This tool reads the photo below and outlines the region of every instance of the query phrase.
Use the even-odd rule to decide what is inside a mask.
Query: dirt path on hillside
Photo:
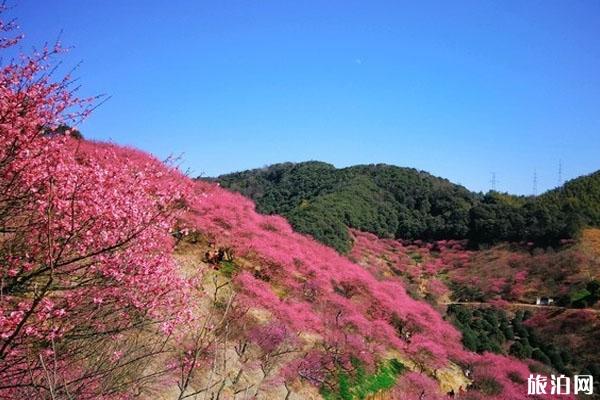
[[[512,302],[508,302],[505,306],[510,306],[524,308],[532,308],[554,310],[583,310],[595,313],[600,315],[600,309],[584,308],[580,309],[549,305],[541,305],[525,303]],[[454,305],[479,306],[494,306],[494,304],[486,302],[441,302],[440,305]]]

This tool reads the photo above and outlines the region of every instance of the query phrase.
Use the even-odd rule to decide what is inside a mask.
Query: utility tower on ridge
[[[538,170],[534,169],[533,180],[533,195],[536,196],[537,196],[538,188],[538,180],[537,171]]]
[[[494,172],[492,172],[491,175],[491,182],[490,180],[491,185],[491,189],[492,191],[496,191],[496,187],[497,183],[496,173]]]

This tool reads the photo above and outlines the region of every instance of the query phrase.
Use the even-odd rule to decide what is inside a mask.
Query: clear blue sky
[[[65,61],[71,65],[83,60],[79,73],[86,94],[107,93],[113,97],[81,127],[87,137],[134,145],[162,157],[184,153],[184,164],[195,174],[214,175],[283,161],[324,160],[339,166],[380,162],[419,168],[458,182],[474,190],[489,190],[492,170],[496,172],[499,190],[528,194],[532,192],[533,171],[537,168],[539,192],[557,184],[558,161],[562,159],[565,179],[600,169],[600,1],[313,1],[124,1],[72,0],[50,1],[16,0],[13,11],[27,37],[26,46],[54,38],[62,28],[64,42],[76,46]]]

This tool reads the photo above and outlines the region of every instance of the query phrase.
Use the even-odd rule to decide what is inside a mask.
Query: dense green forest
[[[309,234],[342,252],[350,250],[351,242],[347,227],[374,233],[381,237],[430,240],[441,239],[468,239],[475,245],[500,241],[531,241],[544,245],[550,245],[562,239],[573,237],[582,226],[600,226],[600,171],[568,182],[563,186],[539,196],[517,196],[496,192],[474,193],[461,186],[423,171],[382,164],[356,166],[338,169],[328,163],[312,162],[276,164],[268,167],[220,176],[214,179],[224,187],[241,193],[255,200],[259,213],[285,215],[297,231]]]
[[[510,319],[504,310],[492,308],[484,308],[472,310],[460,305],[451,305],[448,310],[448,315],[456,327],[461,331],[463,344],[471,350],[481,353],[487,351],[503,354],[509,354],[521,359],[532,358],[554,368],[560,372],[568,373],[565,364],[571,361],[570,353],[563,349],[558,349],[553,345],[544,341],[537,337],[534,330],[523,323],[529,317],[529,313],[521,311],[517,312],[514,318]],[[572,372],[578,373],[580,371],[576,370]]]

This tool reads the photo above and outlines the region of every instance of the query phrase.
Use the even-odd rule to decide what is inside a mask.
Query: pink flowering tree
[[[53,59],[64,51],[58,43],[28,55],[23,54],[0,67],[0,398],[25,398],[32,395],[42,398],[106,398],[122,396],[136,382],[142,382],[140,361],[162,352],[159,344],[139,338],[140,331],[154,330],[169,334],[177,322],[186,317],[186,281],[179,277],[171,257],[173,244],[169,230],[182,207],[186,184],[178,172],[147,156],[111,145],[94,144],[51,133],[60,125],[73,125],[90,113],[94,100],[76,98],[70,76],[58,80],[53,77]],[[0,50],[5,51],[20,42],[14,24],[0,21]]]

